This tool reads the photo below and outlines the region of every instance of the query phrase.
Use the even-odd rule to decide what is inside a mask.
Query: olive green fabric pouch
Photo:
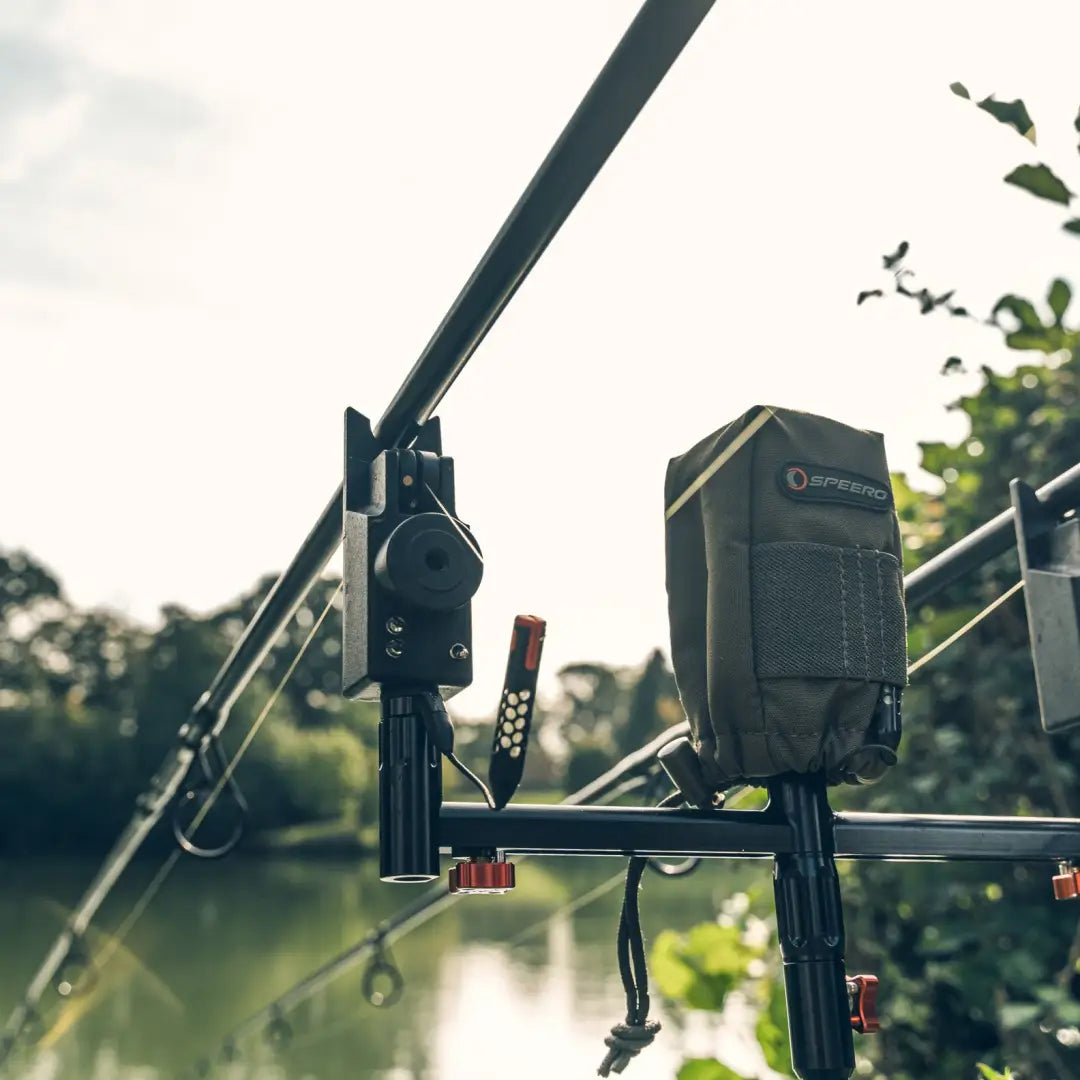
[[[862,753],[883,686],[906,685],[906,634],[900,540],[882,436],[817,416],[775,407],[755,407],[669,463],[666,481],[666,560],[672,659],[679,690],[706,779],[717,786],[759,781],[779,773],[825,771],[831,783],[844,778],[845,766]]]

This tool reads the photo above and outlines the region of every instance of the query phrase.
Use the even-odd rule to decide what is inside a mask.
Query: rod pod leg
[[[379,839],[381,880],[395,882],[418,882],[436,879],[440,874],[438,830],[442,796],[441,755],[430,739],[423,718],[420,701],[406,689],[384,687],[381,696],[381,717],[379,727]]]
[[[794,852],[777,856],[774,863],[774,895],[780,946],[783,960],[792,1062],[796,1075],[804,1080],[846,1080],[854,1071],[854,1052],[844,965],[845,938],[839,882],[833,856],[834,847],[831,809],[828,804],[824,777],[820,774],[785,774],[768,784],[773,812],[790,824],[794,841]]]

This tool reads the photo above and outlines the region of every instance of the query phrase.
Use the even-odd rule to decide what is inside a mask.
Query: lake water
[[[235,1060],[222,1062],[215,1051],[228,1030],[355,940],[423,887],[379,883],[375,864],[234,857],[214,864],[182,860],[89,991],[68,1000],[52,993],[43,1004],[43,1019],[5,1075],[34,1080],[177,1080],[208,1054],[216,1058],[210,1076],[224,1080],[566,1080],[591,1078],[604,1053],[603,1037],[625,1008],[615,957],[615,934],[621,891],[617,886],[575,913],[565,906],[617,874],[625,864],[615,859],[532,859],[519,866],[517,890],[500,897],[465,897],[392,947],[407,984],[403,998],[394,1007],[374,1008],[362,996],[363,964],[287,1016],[293,1035],[284,1047],[259,1034],[240,1042]],[[87,862],[34,860],[0,866],[0,1006],[7,1015],[95,867]],[[665,1026],[655,1043],[629,1066],[626,1080],[671,1079],[686,1056],[716,1056],[749,1075],[766,1073],[740,1002],[733,998],[723,1016],[704,1013],[674,1014],[654,998],[654,1014]],[[650,938],[665,927],[683,928],[714,917],[724,899],[756,882],[767,887],[770,865],[713,861],[683,879],[661,879],[648,873],[642,895],[643,924]],[[105,932],[117,927],[158,866],[148,860],[130,869],[98,918]]]

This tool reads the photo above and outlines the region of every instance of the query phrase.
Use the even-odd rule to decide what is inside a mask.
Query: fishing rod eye
[[[674,863],[657,858],[649,858],[647,867],[661,876],[668,877],[679,877],[686,876],[694,872],[703,861],[699,856],[692,856]]]
[[[278,1048],[284,1048],[291,1043],[293,1036],[293,1028],[279,1011],[269,1019],[264,1035],[267,1042]]]
[[[97,974],[92,957],[82,938],[75,936],[53,980],[54,989],[60,997],[68,998],[84,993],[93,987],[97,980]]]
[[[381,947],[366,967],[362,981],[362,992],[366,1000],[374,1007],[383,1008],[392,1006],[398,1002],[403,995],[405,983],[404,977],[386,950]],[[381,988],[378,983],[384,983]]]
[[[173,835],[179,847],[188,854],[202,859],[217,859],[231,853],[243,837],[246,821],[246,807],[230,792],[228,799],[217,798],[211,803],[214,787],[201,785],[185,792],[175,803],[172,820]],[[203,829],[213,838],[210,843],[194,843],[193,836]]]
[[[224,857],[236,847],[244,834],[248,807],[242,792],[231,773],[227,757],[219,739],[211,736],[200,746],[198,759],[203,778],[179,796],[174,806],[172,820],[174,838],[184,852],[199,858],[212,859]],[[210,834],[210,843],[195,844],[194,836],[201,830]]]
[[[241,1056],[239,1049],[235,1041],[227,1040],[221,1046],[218,1055],[219,1061],[224,1064],[230,1064],[236,1062]]]

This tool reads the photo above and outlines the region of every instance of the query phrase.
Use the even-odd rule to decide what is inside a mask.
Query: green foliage
[[[1067,283],[1060,279],[1055,279],[1050,286],[1047,296],[1049,306],[1055,317],[1055,325],[1060,326],[1061,322],[1070,302],[1072,294],[1070,288]]]
[[[743,1080],[740,1076],[732,1070],[715,1059],[690,1059],[684,1062],[677,1073],[676,1080]]]
[[[614,754],[602,743],[592,740],[582,740],[573,745],[566,767],[564,778],[564,787],[567,794],[577,790],[609,769],[615,760]]]
[[[977,1065],[978,1072],[981,1080],[1014,1080],[1014,1075],[1010,1068],[1006,1067],[1003,1073],[999,1072],[988,1065],[980,1062]]]
[[[788,1025],[785,988],[781,974],[774,970],[772,976],[761,980],[761,992],[763,1003],[755,1028],[755,1034],[770,1068],[785,1075],[793,1074],[788,1037]]]
[[[1046,868],[950,865],[947,872],[916,866],[860,864],[842,868],[851,967],[874,971],[881,977],[888,1036],[862,1044],[890,1080],[971,1076],[1006,1077],[983,1063],[989,1055],[1009,1061],[1027,1080],[1052,1080],[1077,1072],[1076,1046],[1080,1039],[1080,937],[1049,897]],[[874,788],[840,795],[835,801],[874,810],[1076,816],[1080,737],[1073,733],[1047,737],[1040,728],[1023,604],[1017,597],[917,675],[904,695],[905,727],[901,766]],[[1055,277],[1046,293],[1046,317],[1030,300],[1009,292],[995,304],[990,319],[1011,349],[1044,354],[1050,359],[1001,374],[984,367],[979,389],[953,404],[967,418],[971,433],[958,444],[923,443],[922,467],[940,479],[941,493],[932,497],[912,490],[901,476],[894,483],[908,571],[1001,511],[1014,475],[1039,485],[1075,463],[1080,452],[1080,332],[1066,323],[1073,292],[1065,280]],[[910,613],[909,654],[918,657],[950,634],[1019,576],[1013,552],[947,589],[929,607]],[[1072,194],[1046,167],[1022,166],[1009,181],[1066,205]],[[959,358],[951,358],[946,370],[962,368]]]
[[[992,94],[983,100],[977,103],[977,107],[985,111],[1002,123],[1010,127],[1034,144],[1036,140],[1035,126],[1023,101],[1018,99],[1011,102],[998,102]],[[950,84],[950,90],[958,96],[970,101],[970,94],[962,83],[956,82]]]
[[[561,699],[546,711],[540,722],[555,727],[567,750],[563,786],[567,792],[576,790],[609,768],[619,759],[649,740],[666,727],[683,719],[673,675],[662,652],[658,649],[653,651],[640,669],[611,667],[597,662],[584,662],[567,665],[558,672],[562,692]]]
[[[1017,167],[1004,178],[1005,182],[1021,188],[1041,198],[1064,205],[1069,205],[1073,194],[1059,177],[1045,164],[1033,165],[1024,164]]]
[[[153,634],[110,613],[78,610],[69,603],[54,576],[23,551],[0,556],[0,838],[5,852],[104,849],[130,815],[135,799],[175,738],[176,732],[230,650],[236,635],[234,624],[259,603],[258,593],[243,597],[233,607],[203,618],[172,605],[163,609],[163,626]],[[342,705],[311,690],[329,683],[329,666],[340,659],[325,646],[334,630],[326,624],[236,775],[251,805],[255,828],[270,828],[374,809],[374,717],[369,706]],[[302,615],[233,708],[224,744],[230,753],[236,747],[311,626]],[[337,585],[329,581],[316,587],[325,604]]]
[[[708,923],[695,926],[685,935],[669,930],[663,931],[657,938],[652,951],[650,966],[659,991],[665,997],[682,1003],[690,1008],[721,1010],[728,993],[745,979],[750,961],[761,957],[763,950],[746,945],[743,931],[737,926]]]

